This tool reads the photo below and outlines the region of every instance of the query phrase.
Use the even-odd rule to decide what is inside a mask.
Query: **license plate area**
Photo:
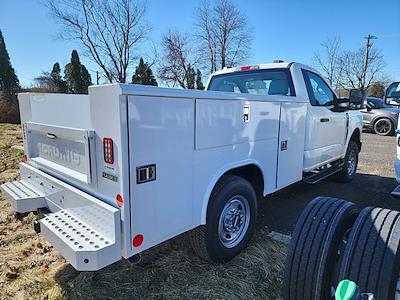
[[[94,131],[92,130],[48,125],[30,122],[26,122],[26,135],[27,149],[29,161],[35,163],[42,169],[48,170],[75,180],[88,184],[93,183],[92,173],[93,169],[91,159],[95,154],[91,155],[94,150]]]

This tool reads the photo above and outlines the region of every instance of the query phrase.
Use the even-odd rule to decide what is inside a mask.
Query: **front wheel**
[[[384,118],[380,118],[382,119],[378,119],[374,124],[373,128],[375,133],[379,135],[385,136],[391,134],[393,130],[393,125],[390,119]]]
[[[343,182],[350,182],[353,178],[355,174],[357,169],[358,161],[359,148],[356,142],[351,140],[350,140],[346,153],[346,155],[344,159],[344,164],[342,169],[340,172],[336,173],[334,178],[338,181]]]
[[[256,194],[251,184],[246,180],[238,176],[226,175],[218,182],[211,195],[207,213],[207,218],[206,225],[201,225],[190,232],[190,240],[193,248],[197,255],[207,260],[219,263],[229,261],[244,249],[253,235],[256,221],[257,209]]]

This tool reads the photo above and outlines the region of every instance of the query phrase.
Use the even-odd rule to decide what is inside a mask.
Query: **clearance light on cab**
[[[256,70],[260,68],[258,65],[253,65],[255,66],[242,66],[235,69],[235,71],[245,71],[252,70]]]
[[[113,164],[114,162],[113,144],[113,140],[110,138],[104,138],[103,141],[103,147],[104,161],[109,164]]]

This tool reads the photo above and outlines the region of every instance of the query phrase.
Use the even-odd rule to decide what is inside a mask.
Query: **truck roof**
[[[288,62],[278,62],[280,63],[275,63],[259,64],[251,65],[251,67],[255,67],[259,69],[263,69],[282,68],[287,68],[294,63]],[[233,67],[227,68],[227,67],[222,70],[217,71],[212,74],[213,75],[217,75],[234,72],[240,70],[241,66],[237,66],[239,67]]]
[[[312,68],[306,65],[296,62],[279,62],[275,63],[272,63],[258,64],[246,66],[240,66],[228,68],[214,72],[210,77],[217,75],[225,74],[244,70],[240,68],[262,69],[267,69],[286,68],[290,68],[291,66],[295,66],[304,69],[306,69],[319,74],[319,72]]]

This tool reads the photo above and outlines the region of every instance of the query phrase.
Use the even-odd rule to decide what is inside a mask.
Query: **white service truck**
[[[262,197],[302,180],[313,183],[334,174],[340,181],[350,181],[356,172],[359,151],[361,147],[362,117],[360,112],[349,109],[363,102],[363,95],[357,90],[352,90],[349,99],[338,99],[334,92],[318,73],[310,67],[297,63],[274,63],[225,69],[210,76],[206,91],[184,90],[123,84],[91,86],[88,95],[71,95],[24,93],[19,95],[25,159],[20,165],[21,179],[1,185],[5,195],[19,214],[41,209],[47,211],[35,228],[78,270],[97,270],[124,258],[129,258],[147,249],[189,230],[192,245],[196,253],[210,261],[223,262],[230,260],[244,248],[253,234],[257,212],[257,196]]]

